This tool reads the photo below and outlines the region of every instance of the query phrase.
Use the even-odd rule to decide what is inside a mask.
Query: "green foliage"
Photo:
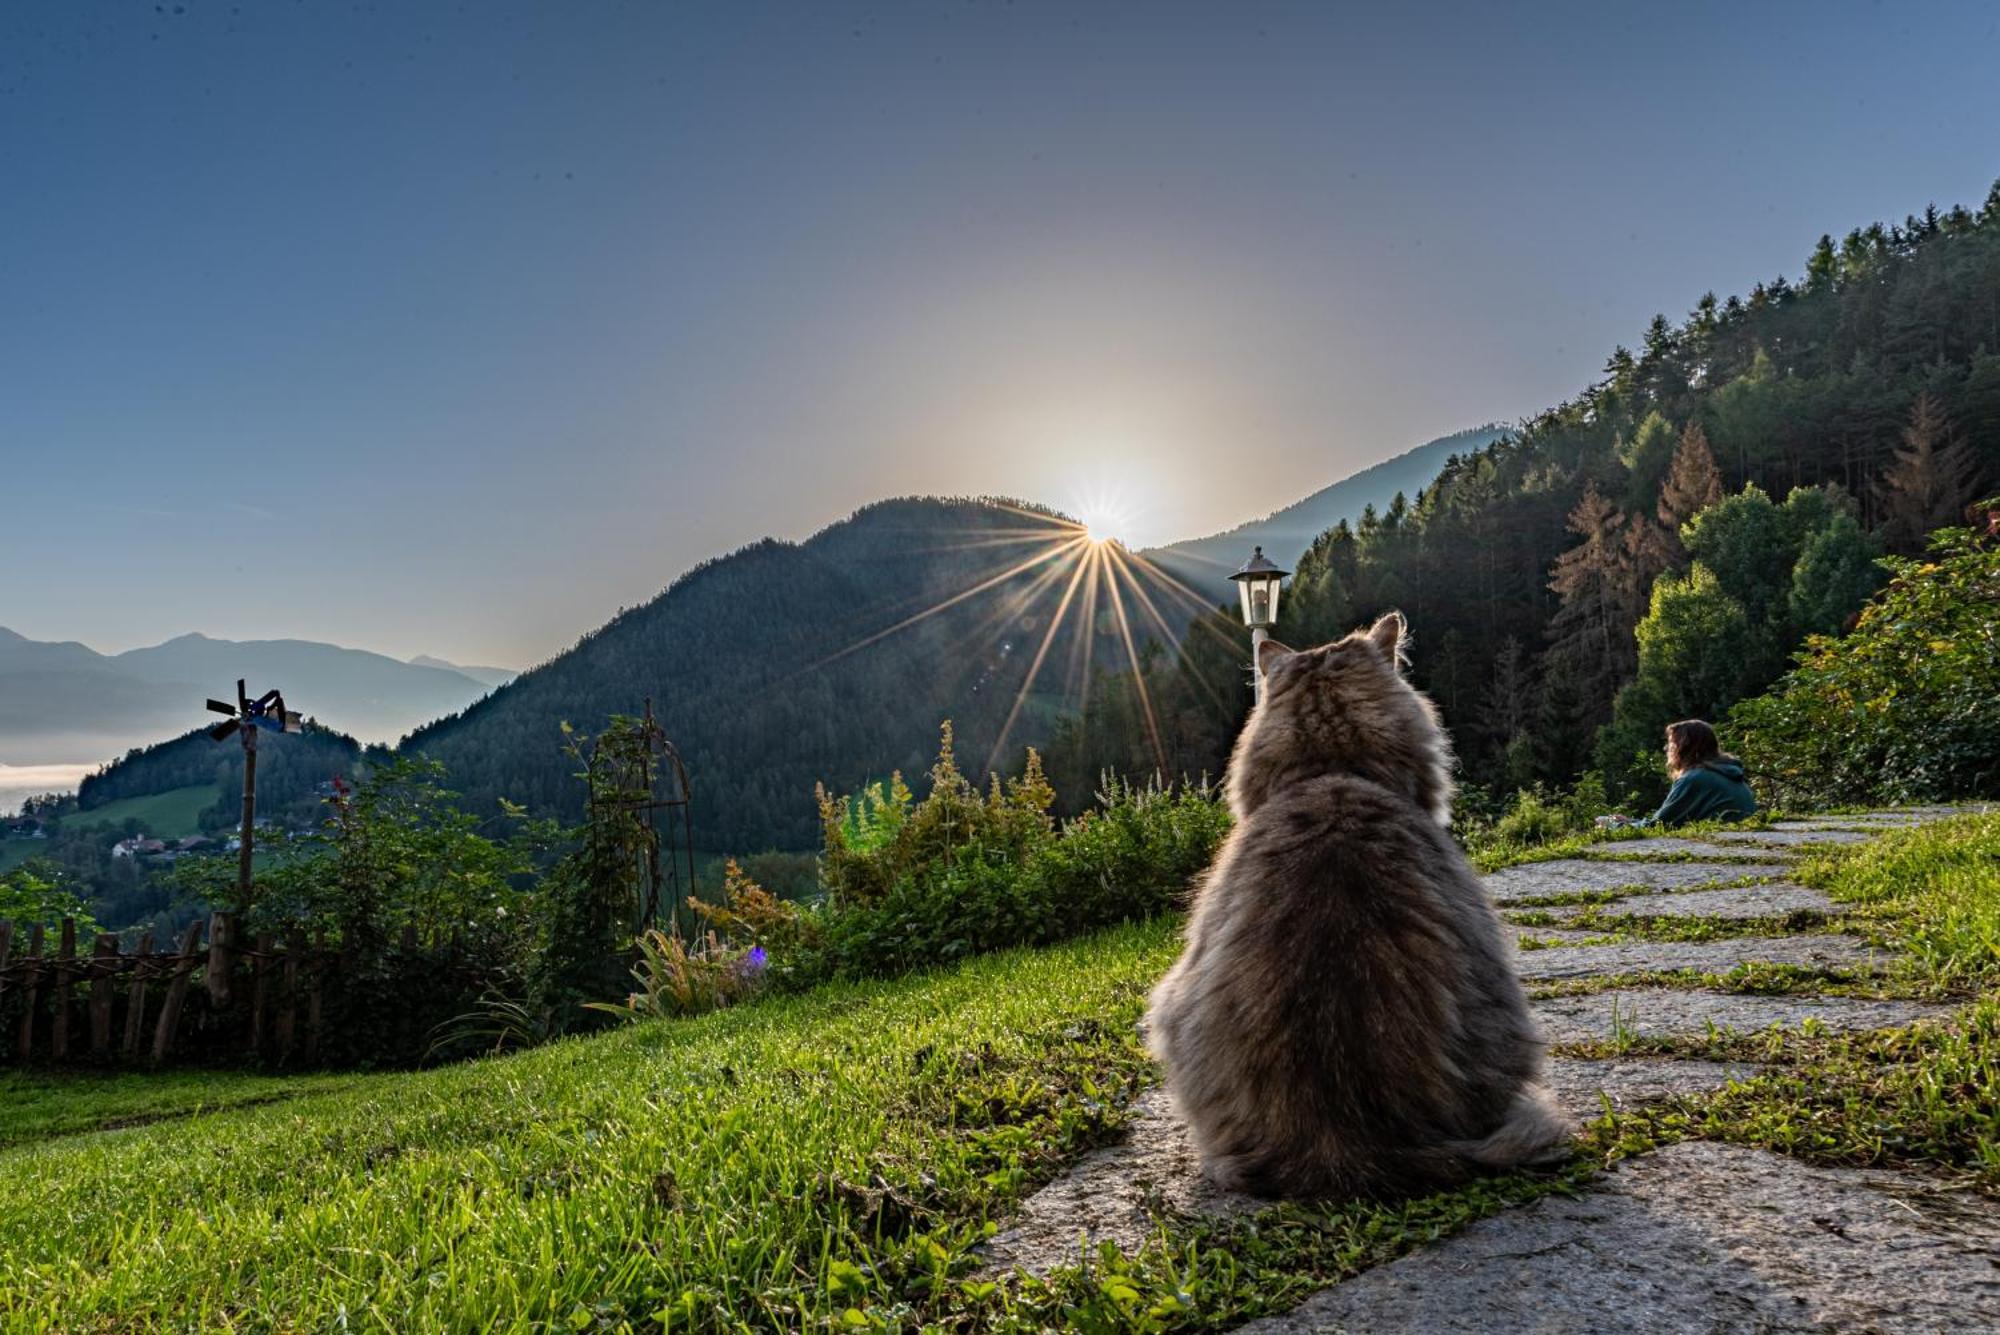
[[[647,929],[634,943],[640,959],[631,972],[638,987],[619,1002],[586,1002],[588,1008],[631,1021],[699,1015],[729,1006],[754,994],[764,980],[768,954],[762,945],[732,950],[712,931],[692,944],[657,929]]]
[[[886,976],[1011,946],[1048,943],[1114,923],[1147,918],[1177,905],[1190,877],[1206,864],[1227,828],[1228,814],[1211,790],[1106,780],[1097,807],[1057,829],[1047,814],[1055,798],[1032,751],[1023,777],[1008,784],[993,778],[984,797],[958,774],[947,724],[930,794],[914,806],[898,778],[853,800],[819,794],[827,845],[823,863],[827,892],[819,939],[794,952],[780,951],[772,963],[777,976],[795,983],[830,977]]]
[[[32,859],[0,875],[0,922],[13,922],[16,934],[14,949],[17,954],[23,950],[30,930],[38,924],[51,932],[58,930],[64,917],[75,920],[79,942],[98,930],[85,903],[58,867],[42,859]]]
[[[1738,705],[1731,715],[1732,729],[1755,777],[1785,804],[1916,800],[2000,794],[2000,550],[1966,530],[1945,530],[1936,535],[1926,559],[1886,558],[1891,581],[1845,637],[1814,636],[1801,654],[1797,665],[1769,694]]]
[[[540,922],[528,983],[530,997],[558,1033],[568,1028],[589,1003],[617,987],[616,952],[638,931],[647,863],[660,855],[658,832],[638,803],[651,800],[652,737],[640,720],[615,715],[594,739],[563,723],[564,751],[586,789],[585,820],[568,852],[543,877],[539,888]]]
[[[1824,488],[1796,488],[1779,507],[1757,488],[1748,487],[1695,515],[1683,528],[1683,542],[1696,560],[1685,575],[1664,575],[1654,584],[1648,612],[1633,630],[1638,650],[1635,674],[1616,696],[1611,720],[1599,731],[1593,759],[1620,798],[1652,806],[1662,797],[1667,777],[1659,757],[1665,724],[1684,718],[1719,719],[1736,701],[1769,685],[1791,645],[1814,626],[1842,624],[1877,585],[1876,545],[1853,518],[1851,500]]]
[[[1460,802],[1454,821],[1454,833],[1483,867],[1519,860],[1533,851],[1593,833],[1596,819],[1612,810],[1601,775],[1588,771],[1569,790],[1552,793],[1540,783],[1517,791],[1511,804],[1489,815],[1476,792],[1466,795],[1473,800]]]

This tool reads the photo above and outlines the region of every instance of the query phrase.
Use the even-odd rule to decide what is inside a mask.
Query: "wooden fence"
[[[266,1060],[314,1060],[321,1038],[324,988],[337,959],[318,934],[291,933],[282,945],[272,933],[259,934],[247,949],[239,944],[232,915],[218,914],[187,926],[176,949],[155,950],[150,932],[127,954],[115,934],[98,934],[88,955],[79,954],[75,921],[64,918],[52,951],[41,923],[18,932],[16,923],[0,922],[0,1010],[14,1017],[13,1043],[0,1032],[0,1056],[10,1047],[17,1061],[164,1062],[174,1053],[194,991],[199,988],[204,1016],[231,1015],[243,1029],[242,1052]]]

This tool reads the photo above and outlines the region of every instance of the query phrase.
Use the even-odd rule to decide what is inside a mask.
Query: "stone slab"
[[[1724,845],[1706,841],[1667,836],[1629,840],[1609,841],[1586,850],[1588,855],[1597,858],[1616,856],[1666,856],[1718,860],[1785,861],[1792,855],[1780,849]]]
[[[1553,1197],[1476,1223],[1454,1237],[1324,1291],[1290,1313],[1240,1328],[1256,1335],[1305,1335],[1309,1332],[1619,1332],[1934,1331],[2000,1329],[2000,1203],[1940,1186],[1916,1174],[1816,1167],[1763,1150],[1687,1141],[1625,1163],[1582,1198]]]
[[[1951,1006],[1904,1000],[1876,1000],[1834,996],[1748,995],[1661,988],[1624,988],[1578,996],[1543,999],[1531,1004],[1548,1040],[1555,1044],[1609,1040],[1619,1031],[1638,1038],[1702,1037],[1710,1027],[1748,1035],[1774,1027],[1797,1028],[1812,1020],[1830,1032],[1850,1032],[1895,1027],[1950,1014]]]
[[[1591,907],[1599,915],[1610,917],[1656,917],[1711,918],[1737,920],[1786,917],[1797,912],[1833,913],[1836,907],[1824,891],[1785,882],[1776,882],[1721,889],[1635,895]],[[1555,906],[1535,912],[1546,912],[1559,918],[1573,917],[1585,911],[1586,906]]]
[[[1763,872],[1759,867],[1742,864],[1684,862],[1649,863],[1580,859],[1562,859],[1521,864],[1487,874],[1483,879],[1494,899],[1502,905],[1533,898],[1590,891],[1628,891],[1681,889],[1707,885],[1725,885]]]
[[[1813,830],[1781,830],[1723,831],[1712,836],[1715,841],[1732,845],[1758,845],[1788,847],[1860,844],[1877,837],[1875,833],[1852,829],[1829,828]]]
[[[1085,1251],[1108,1239],[1129,1254],[1137,1251],[1154,1232],[1159,1212],[1218,1216],[1266,1208],[1268,1202],[1218,1189],[1201,1174],[1199,1160],[1185,1128],[1164,1089],[1155,1086],[1136,1099],[1123,1141],[1088,1153],[1062,1175],[1026,1200],[1014,1220],[980,1248],[988,1259],[987,1274],[1019,1268],[1038,1275],[1079,1261]]]
[[[1503,923],[1503,927],[1512,935],[1517,945],[1522,938],[1533,938],[1543,942],[1553,942],[1559,945],[1571,945],[1596,939],[1606,934],[1601,930],[1567,929],[1555,927],[1524,927]],[[1526,950],[1523,955],[1536,953]]]
[[[1526,981],[1539,982],[1610,976],[1646,971],[1694,970],[1722,974],[1742,964],[1755,962],[1803,966],[1846,967],[1869,964],[1881,954],[1859,938],[1841,935],[1800,934],[1781,937],[1739,937],[1700,942],[1637,942],[1616,945],[1562,946],[1519,952],[1517,973]]]
[[[1581,1123],[1601,1116],[1606,1096],[1618,1110],[1671,1097],[1695,1095],[1719,1089],[1733,1081],[1746,1081],[1763,1072],[1764,1067],[1750,1063],[1635,1058],[1589,1059],[1556,1057],[1549,1061],[1548,1078],[1560,1106]]]
[[[1100,1243],[1109,1240],[1131,1255],[1155,1235],[1160,1214],[1223,1216],[1268,1208],[1270,1202],[1217,1189],[1201,1174],[1199,1161],[1185,1128],[1164,1089],[1155,1086],[1138,1096],[1121,1142],[1087,1153],[1062,1175],[1026,1200],[1012,1222],[982,1246],[988,1275],[1017,1268],[1044,1275],[1056,1267],[1075,1263]],[[1749,1079],[1762,1069],[1752,1064],[1630,1058],[1607,1060],[1556,1058],[1549,1063],[1549,1081],[1562,1107],[1580,1121],[1600,1116],[1607,1095],[1617,1108],[1720,1088],[1730,1081]]]

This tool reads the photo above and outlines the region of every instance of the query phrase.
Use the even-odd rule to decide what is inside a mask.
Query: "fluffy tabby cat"
[[[1316,1197],[1413,1192],[1461,1180],[1472,1172],[1562,1157],[1571,1131],[1543,1084],[1544,1046],[1514,972],[1511,948],[1476,876],[1449,834],[1448,744],[1430,701],[1402,678],[1404,619],[1393,612],[1366,631],[1306,652],[1266,641],[1258,657],[1268,690],[1235,746],[1226,790],[1236,824],[1197,892],[1182,956],[1152,993],[1147,1034],[1211,1177],[1225,1187],[1268,1196]]]

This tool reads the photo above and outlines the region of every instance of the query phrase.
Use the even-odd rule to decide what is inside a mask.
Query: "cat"
[[[1222,1187],[1266,1197],[1319,1198],[1408,1194],[1460,1182],[1475,1172],[1561,1159],[1573,1133],[1544,1084],[1545,1047],[1515,973],[1511,946],[1481,884],[1449,833],[1449,745],[1432,703],[1404,679],[1405,620],[1394,612],[1339,641],[1301,652],[1267,640],[1257,656],[1267,689],[1234,747],[1225,787],[1235,826],[1197,888],[1181,956],[1151,994],[1145,1030],[1210,1178]]]

